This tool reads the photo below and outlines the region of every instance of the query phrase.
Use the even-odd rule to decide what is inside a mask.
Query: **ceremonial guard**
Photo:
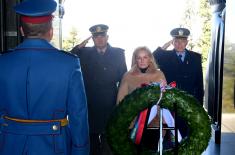
[[[57,3],[53,0],[27,0],[15,6],[15,12],[21,15],[22,30],[25,40],[11,52],[1,55],[0,60],[0,113],[1,117],[0,122],[0,155],[88,155],[89,153],[89,138],[86,97],[80,65],[79,59],[72,55],[54,48],[49,42],[52,39],[53,33],[52,23],[53,17],[52,13],[56,10]]]
[[[187,92],[197,98],[201,105],[203,105],[203,93],[204,95],[203,86],[203,77],[202,70],[201,55],[198,53],[186,49],[187,43],[188,45],[188,41],[187,39],[190,34],[189,30],[185,28],[174,28],[170,33],[173,38],[172,43],[175,49],[171,50],[165,50],[159,47],[156,51],[152,52],[160,68],[163,72],[165,76],[168,83],[173,82],[171,81],[176,81],[177,87],[178,88]]]
[[[91,155],[110,155],[110,149],[108,149],[105,138],[105,128],[110,115],[116,104],[116,99],[118,90],[118,86],[120,82],[123,75],[127,70],[125,59],[124,50],[120,48],[116,48],[109,45],[107,32],[108,30],[108,26],[103,24],[93,25],[90,29],[92,36],[74,48],[71,52],[75,54],[80,58],[82,71],[83,71],[85,87],[87,96],[88,104],[89,123],[90,127],[91,147]],[[85,45],[91,37],[95,45],[92,47],[85,47]]]

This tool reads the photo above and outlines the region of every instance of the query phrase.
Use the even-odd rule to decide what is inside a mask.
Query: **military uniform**
[[[0,60],[0,113],[1,117],[0,122],[0,155],[7,155],[89,155],[89,142],[87,110],[87,106],[85,92],[79,59],[72,55],[59,50],[50,45],[46,40],[38,38],[28,38],[11,52],[1,55]],[[16,12],[24,15],[25,12],[29,11],[33,17],[26,17],[27,22],[40,22],[42,18],[51,20],[47,13],[50,15],[56,8],[56,2],[49,0],[27,0],[16,6]],[[27,10],[34,8],[34,11]],[[36,18],[39,14],[39,19]],[[69,122],[67,121],[68,116]]]
[[[102,145],[102,141],[102,137],[105,132],[105,128],[110,115],[115,106],[118,89],[118,85],[123,75],[127,70],[125,59],[124,50],[120,48],[116,48],[112,47],[108,43],[106,50],[103,54],[98,52],[97,48],[94,46],[92,47],[74,48],[71,52],[75,54],[80,58],[82,71],[83,71],[84,79],[88,104],[89,124],[91,137],[95,137],[96,134],[97,139],[101,144],[93,144],[93,145]],[[105,35],[108,27],[105,25],[96,25],[92,27],[91,26],[90,30],[93,36],[100,35]],[[94,152],[92,153],[102,155],[98,153],[94,153],[96,148],[92,149],[90,150]],[[95,139],[91,139],[91,145],[93,140]],[[96,146],[94,147],[100,147]]]
[[[85,85],[87,98],[88,102],[90,130],[91,133],[103,133],[105,130],[105,126],[109,116],[114,108],[116,101],[116,97],[118,89],[118,83],[120,82],[123,75],[126,71],[125,61],[124,54],[123,50],[119,48],[114,48],[108,45],[107,49],[104,55],[99,54],[95,47],[86,47],[72,52],[75,53],[79,56],[84,77],[84,81]]]
[[[186,47],[187,43],[187,37],[189,36],[190,32],[188,29],[184,28],[174,28],[170,33],[172,38],[182,40],[177,43],[174,44],[174,49],[172,50],[164,50],[160,47],[156,49],[153,53],[154,57],[160,68],[163,72],[165,76],[168,83],[175,81],[178,88],[185,91],[190,94],[194,96],[198,100],[201,105],[203,105],[203,93],[204,95],[203,86],[203,78],[201,60],[201,55],[192,51],[186,50],[188,49],[183,49],[183,51],[179,51],[175,49],[180,47],[175,47],[178,45],[176,44],[181,44],[180,46],[181,50],[182,50],[182,42]],[[183,138],[190,134],[189,133],[188,127],[186,122],[180,118],[178,118],[178,126],[180,131]]]
[[[186,49],[182,52],[180,52],[176,51],[176,49],[170,50],[167,51],[162,49],[159,46],[153,53],[154,57],[160,68],[163,72],[165,75],[167,82],[169,83],[175,80],[177,84],[177,88],[181,89],[187,92],[197,98],[201,105],[203,104],[203,93],[204,95],[203,86],[203,78],[201,60],[201,55],[195,52]],[[170,33],[173,38],[183,38],[187,39],[190,33],[189,29],[183,28],[174,28]],[[183,60],[182,57],[181,53],[183,53]]]
[[[202,105],[203,103],[203,79],[201,61],[201,55],[192,51],[190,51],[186,49],[185,52],[185,57],[183,62],[181,61],[177,55],[175,50],[173,50],[165,51],[160,48],[158,48],[153,54],[160,68],[163,72],[165,76],[168,83],[175,81],[176,81],[177,87],[178,88],[183,90],[187,92],[192,95],[199,100]]]

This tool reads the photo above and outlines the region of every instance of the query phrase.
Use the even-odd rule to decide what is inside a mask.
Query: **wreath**
[[[137,89],[130,94],[125,97],[116,108],[111,117],[108,123],[106,132],[108,142],[112,150],[114,155],[137,155],[137,149],[135,145],[130,138],[129,125],[138,114],[138,113],[147,108],[155,104],[159,100],[161,90],[159,85],[150,85]],[[166,90],[163,95],[161,102],[161,107],[174,111],[174,106],[173,102],[177,104],[177,111],[178,116],[182,118],[187,124],[190,132],[189,133],[188,138],[181,141],[178,147],[178,154],[187,155],[200,155],[207,148],[209,141],[211,137],[211,130],[209,117],[204,109],[198,102],[195,98],[187,93],[176,88],[172,88]],[[151,150],[141,151],[141,155],[152,155]],[[164,150],[163,154],[174,154],[173,148],[170,150]]]

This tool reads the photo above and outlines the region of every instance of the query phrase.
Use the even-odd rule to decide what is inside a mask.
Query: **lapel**
[[[183,63],[179,58],[178,55],[177,55],[175,50],[173,50],[171,54],[172,60],[172,64],[179,66],[180,65]]]
[[[86,60],[91,62],[89,64],[94,67],[91,68],[97,67],[97,66],[99,63],[99,57],[100,55],[95,47],[94,45],[91,49],[90,53],[88,55],[88,60]]]
[[[186,50],[184,61],[185,66],[186,65],[190,65],[191,63],[191,55],[190,51]]]
[[[191,63],[191,55],[190,50],[189,52],[186,48],[185,51],[185,55],[183,63],[179,58],[178,55],[177,55],[175,50],[173,50],[172,55],[172,60],[174,63],[172,64],[183,65],[181,64],[186,65],[192,64]]]
[[[107,48],[104,54],[103,55],[98,52],[95,46],[93,46],[90,54],[89,55],[88,59],[90,59],[87,61],[92,61],[92,65],[93,64],[95,68],[99,67],[103,68],[104,66],[108,66],[106,65],[110,62],[108,61],[113,61],[113,60],[108,58],[110,53],[109,49],[109,45]]]

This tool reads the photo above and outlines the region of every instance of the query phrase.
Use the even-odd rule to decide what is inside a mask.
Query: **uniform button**
[[[52,128],[54,131],[58,130],[58,126],[57,125],[53,125]]]
[[[106,70],[106,67],[104,67],[104,70]]]

